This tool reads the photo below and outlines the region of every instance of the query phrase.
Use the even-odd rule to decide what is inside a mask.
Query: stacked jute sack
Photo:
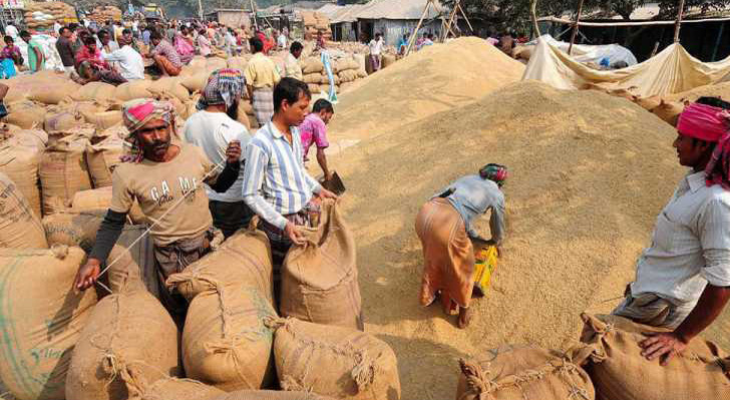
[[[358,54],[353,54],[334,59],[331,64],[334,82],[337,92],[344,91],[351,87],[355,81],[365,78],[367,74],[365,67],[365,57]],[[303,73],[303,81],[308,84],[309,88],[312,93],[329,92],[331,82],[323,64],[320,58],[316,57],[310,57],[300,61]]]
[[[98,24],[102,25],[106,23],[110,20],[115,21],[122,21],[122,11],[118,7],[112,6],[97,6],[92,12],[87,19],[94,21]]]
[[[618,97],[624,98],[635,103],[650,112],[656,115],[661,119],[673,126],[677,126],[679,115],[683,112],[684,108],[688,103],[684,100],[676,101],[665,100],[662,96],[658,96],[642,97],[631,92],[635,88],[623,89],[612,89],[596,84],[589,83],[582,86],[580,90],[597,90]]]
[[[53,1],[55,2],[28,2],[25,7],[24,21],[27,27],[31,29],[43,29],[52,28],[56,21],[63,25],[66,21],[77,20],[76,10],[70,5],[66,3]]]
[[[661,332],[662,330],[637,324],[623,318],[614,316],[596,316],[584,314],[582,318],[585,324],[580,344],[575,346],[565,353],[528,346],[504,346],[469,360],[460,359],[461,373],[456,400],[494,399],[553,400],[572,399],[593,400],[644,400],[725,399],[730,393],[730,358],[715,345],[700,338],[694,339],[683,353],[676,355],[667,366],[660,365],[660,360],[649,361],[641,354],[642,350],[639,343],[646,338],[646,332]]]
[[[317,37],[318,32],[322,32],[325,39],[330,41],[332,37],[331,27],[329,18],[325,14],[313,11],[299,11],[305,28],[304,32],[305,38],[310,40]]]

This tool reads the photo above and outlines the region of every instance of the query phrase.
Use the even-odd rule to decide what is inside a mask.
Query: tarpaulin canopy
[[[625,62],[627,66],[634,65],[638,63],[637,59],[629,49],[617,44],[610,44],[608,45],[574,45],[572,51],[572,56],[576,61],[585,63],[590,62],[600,65],[609,66],[621,61]],[[547,34],[527,44],[533,46],[537,45],[539,40],[544,40],[566,53],[570,47],[570,43],[556,40],[551,35]]]
[[[547,41],[540,40],[528,64],[523,80],[539,80],[561,89],[579,89],[588,83],[601,84],[605,86],[619,88],[633,88],[632,92],[644,97],[679,93],[701,86],[730,80],[730,57],[717,62],[705,63],[693,57],[679,44],[671,45],[652,58],[642,63],[623,69],[606,71],[594,69],[578,61]]]

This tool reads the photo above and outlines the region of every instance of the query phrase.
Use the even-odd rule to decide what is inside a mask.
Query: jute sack
[[[112,175],[113,171],[121,162],[121,156],[125,153],[124,142],[119,136],[110,136],[95,144],[89,143],[85,150],[85,155],[93,187],[98,188],[112,186]]]
[[[114,93],[114,99],[124,102],[131,100],[138,99],[151,98],[155,95],[149,90],[152,85],[152,82],[147,80],[134,80],[122,84],[116,87]]]
[[[131,279],[117,292],[102,299],[96,306],[81,334],[74,350],[67,376],[65,394],[67,399],[82,400],[123,400],[134,394],[133,390],[140,385],[134,382],[144,381],[146,377],[161,373],[177,376],[181,373],[178,364],[178,334],[176,326],[171,317],[158,300],[148,293],[139,279]]]
[[[245,390],[226,393],[221,390],[190,379],[183,379],[168,378],[159,380],[139,391],[139,396],[131,400],[330,400],[330,399],[313,393],[303,392],[265,391],[253,391]]]
[[[181,78],[173,77],[165,77],[153,82],[149,88],[150,92],[156,95],[168,94],[174,96],[182,102],[189,100],[190,94],[187,88],[181,84]]]
[[[48,146],[42,157],[40,167],[40,177],[42,186],[43,204],[43,213],[46,215],[63,210],[70,202],[76,192],[91,189],[91,182],[84,156],[84,152],[88,142],[86,138],[72,136],[68,137]]]
[[[252,391],[244,390],[223,394],[215,397],[211,400],[335,400],[329,397],[325,397],[314,393],[303,391],[293,392],[295,391],[274,391],[270,390]]]
[[[9,114],[6,118],[6,121],[11,124],[16,125],[24,129],[33,129],[37,127],[42,127],[46,116],[46,110],[42,107],[30,101],[22,101],[7,105]]]
[[[302,68],[303,74],[307,74],[320,73],[324,70],[324,65],[320,59],[316,57],[311,57],[306,59],[305,59],[300,62]]]
[[[303,82],[310,84],[319,84],[321,79],[321,73],[317,72],[318,73],[307,74],[303,75]]]
[[[203,90],[209,76],[209,73],[205,71],[200,72],[196,71],[196,72],[188,76],[182,77],[179,82],[187,89],[192,92],[198,91],[199,92]]]
[[[65,383],[72,350],[97,301],[96,291],[90,290],[76,294],[73,284],[78,268],[85,262],[85,254],[81,249],[62,246],[44,250],[22,250],[0,249],[0,309],[2,321],[0,329],[6,344],[0,351],[0,379],[4,385],[18,400],[61,400],[65,398]]]
[[[72,94],[78,91],[82,86],[65,78],[59,78],[51,81],[49,83],[45,88],[37,88],[28,95],[29,99],[35,101],[49,105],[57,104],[67,98]]]
[[[459,362],[462,372],[459,379],[456,400],[478,400],[482,399],[499,400],[557,400],[572,399],[591,400],[595,398],[595,391],[589,377],[581,368],[574,364],[562,353],[533,346],[515,346],[505,345],[470,360],[461,359]]]
[[[102,111],[94,112],[82,111],[80,112],[83,117],[87,123],[92,124],[99,130],[105,130],[122,123],[122,112],[119,110],[110,110],[108,111]]]
[[[303,229],[306,245],[292,247],[285,260],[282,269],[282,281],[279,311],[283,317],[293,317],[306,321],[327,325],[331,325],[363,330],[362,311],[362,304],[358,282],[358,273],[356,263],[356,248],[352,233],[345,224],[335,202],[327,201],[322,204],[322,210],[319,226],[315,229]]]
[[[113,99],[115,96],[116,87],[107,83],[99,82],[92,82],[84,85],[77,91],[71,95],[72,99],[79,101],[107,101]]]
[[[28,201],[30,207],[38,218],[42,217],[41,208],[41,198],[40,191],[38,187],[40,161],[43,150],[21,146],[11,139],[0,144],[0,171],[8,176],[11,180],[15,182],[18,189]]]
[[[642,333],[662,331],[658,329],[640,325],[623,318],[614,316],[594,316],[582,314],[585,325],[581,341],[585,344],[584,348],[574,352],[574,362],[585,365],[595,387],[600,400],[676,400],[695,399],[699,400],[724,399],[730,392],[730,358],[714,344],[698,338],[691,341],[684,352],[673,357],[667,366],[661,366],[659,358],[649,362],[641,354],[642,350],[638,343],[646,338]]]
[[[183,333],[183,360],[187,376],[227,391],[243,389],[258,389],[266,386],[273,378],[273,362],[271,358],[272,332],[264,323],[264,319],[277,315],[273,306],[272,267],[270,248],[266,235],[258,231],[241,231],[225,241],[219,249],[193,264],[181,273],[170,276],[167,282],[168,286],[174,287],[191,302],[188,310]]]
[[[342,399],[373,400],[399,400],[401,393],[396,356],[391,348],[385,343],[371,335],[359,331],[337,327],[314,324],[291,318],[266,321],[272,328],[276,328],[274,350],[277,372],[282,389],[296,391],[309,391],[322,395]]]
[[[52,114],[47,113],[43,124],[45,131],[51,133],[68,131],[69,130],[80,127],[86,122],[81,114],[71,111],[64,111]]]
[[[0,172],[0,247],[20,249],[24,248],[33,249],[40,249],[48,247],[43,228],[39,218],[34,212],[27,201],[14,182],[6,175]]]
[[[98,189],[80,191],[76,193],[71,201],[70,207],[67,211],[73,213],[82,213],[89,212],[104,216],[110,207],[113,194],[113,188],[109,186]],[[143,213],[136,200],[135,200],[128,214],[128,222],[135,224],[145,224],[150,223],[148,219]]]

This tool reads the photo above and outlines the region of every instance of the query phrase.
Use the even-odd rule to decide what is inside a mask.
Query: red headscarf
[[[720,108],[698,103],[688,105],[678,119],[678,131],[683,135],[713,143],[717,143],[710,160],[705,170],[707,186],[720,185],[726,190],[730,190],[730,111]]]

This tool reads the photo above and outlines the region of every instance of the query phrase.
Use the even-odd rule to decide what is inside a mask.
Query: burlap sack
[[[88,253],[92,249],[96,239],[96,235],[103,220],[103,212],[91,212],[75,213],[63,212],[43,217],[42,224],[49,246],[59,245],[74,246],[78,246]]]
[[[352,233],[345,224],[335,202],[327,201],[322,204],[322,214],[317,228],[304,230],[306,242],[304,246],[292,247],[285,260],[282,269],[282,278],[281,297],[279,301],[279,310],[282,316],[293,317],[306,321],[327,325],[331,325],[363,330],[362,311],[362,304],[358,282],[358,273],[356,263],[356,248]]]
[[[2,322],[0,327],[5,345],[0,350],[0,379],[4,385],[18,400],[63,400],[65,395],[65,383],[72,350],[89,318],[92,310],[97,302],[96,291],[90,290],[80,293],[74,293],[73,284],[78,268],[85,262],[85,253],[79,248],[62,247],[43,250],[20,250],[0,249],[0,306]]]
[[[85,155],[93,187],[98,188],[112,186],[112,175],[114,168],[121,163],[121,157],[125,152],[124,141],[117,136],[109,136],[100,142],[95,144],[89,143],[86,148]]]
[[[107,111],[102,111],[96,112],[82,111],[80,112],[86,122],[95,126],[96,129],[102,131],[122,123],[122,112],[119,110],[111,110]]]
[[[595,390],[587,374],[579,367],[569,361],[567,356],[559,352],[532,346],[513,346],[505,345],[470,360],[460,359],[461,372],[456,396],[456,400],[478,400],[482,399],[499,400],[552,400],[574,399],[591,400],[595,398]]]
[[[730,358],[714,344],[697,338],[690,342],[687,349],[683,353],[672,358],[667,366],[660,366],[660,360],[649,361],[641,355],[642,350],[638,343],[646,338],[642,333],[662,331],[655,328],[640,325],[623,318],[614,316],[594,316],[583,314],[585,325],[581,340],[586,346],[573,354],[575,363],[586,364],[586,368],[595,386],[599,400],[651,400],[722,399],[730,393]]]
[[[190,94],[185,86],[182,85],[180,78],[174,77],[165,77],[153,82],[149,89],[150,92],[156,95],[168,94],[174,96],[179,100],[183,102],[189,100]]]
[[[19,145],[13,140],[9,140],[0,144],[0,171],[8,176],[11,180],[15,182],[18,189],[28,202],[30,207],[38,218],[42,217],[40,191],[38,186],[39,176],[39,168],[41,157],[43,150],[40,150]]]
[[[155,95],[149,90],[152,85],[152,82],[148,80],[134,80],[120,85],[115,88],[114,95],[114,99],[124,102],[131,100],[138,99],[151,98]]]
[[[321,73],[317,72],[318,73],[307,74],[303,75],[303,82],[310,84],[319,84],[321,79]]]
[[[302,391],[301,392],[264,390],[262,391],[239,391],[223,394],[215,397],[211,400],[335,400],[329,397],[325,397],[314,393]]]
[[[115,96],[116,87],[107,83],[99,82],[92,82],[84,85],[77,91],[71,95],[72,99],[79,101],[107,101],[113,99]]]
[[[75,193],[82,190],[88,190],[92,188],[87,165],[85,161],[84,152],[88,143],[87,139],[80,137],[68,137],[48,146],[42,157],[40,165],[40,177],[42,186],[43,204],[43,212],[45,216],[62,210],[69,205]]]
[[[70,207],[67,211],[71,213],[91,213],[104,216],[110,207],[113,194],[113,189],[110,185],[99,189],[80,191],[76,193],[71,201]],[[149,220],[143,213],[136,200],[135,200],[128,214],[128,222],[135,224],[148,224]]]
[[[181,78],[180,83],[191,92],[199,91],[198,92],[202,91],[206,83],[209,76],[209,73],[204,70],[201,72],[197,71],[190,75]]]
[[[225,394],[225,392],[212,386],[207,385],[190,379],[162,378],[151,384],[146,385],[137,389],[138,395],[131,400],[211,400],[217,396]]]
[[[171,276],[166,283],[174,287],[191,302],[188,311],[183,334],[183,360],[187,376],[226,391],[245,389],[259,389],[266,386],[273,378],[273,363],[271,359],[272,331],[263,323],[264,319],[276,315],[273,305],[272,266],[270,249],[267,237],[261,232],[251,232],[241,231],[224,242],[220,249],[208,255],[182,272]]]
[[[300,62],[302,69],[304,75],[308,74],[321,73],[324,69],[324,65],[319,57],[311,57],[305,59]]]
[[[146,377],[162,373],[177,377],[181,373],[178,363],[178,335],[177,328],[171,317],[158,300],[146,291],[141,281],[132,278],[119,292],[108,296],[99,301],[84,328],[74,350],[66,381],[65,398],[79,400],[118,400],[127,399],[140,384],[134,382],[145,381]]]
[[[11,124],[16,125],[24,129],[30,129],[42,127],[46,116],[46,110],[42,107],[30,101],[23,101],[6,105],[9,113],[5,120],[7,122]]]
[[[19,249],[25,248],[30,249],[40,249],[48,247],[43,228],[39,218],[34,212],[27,201],[14,182],[6,175],[0,172],[0,247]]]
[[[62,111],[62,112],[50,114],[51,113],[46,114],[43,126],[46,132],[52,133],[68,131],[82,126],[86,121],[81,114],[71,111]]]
[[[215,71],[216,70],[223,68],[227,68],[227,62],[225,58],[217,57],[208,57],[210,58],[206,58],[206,70],[207,70],[209,74]]]
[[[310,391],[321,395],[358,400],[400,400],[400,386],[396,356],[388,345],[371,335],[355,330],[309,323],[290,318],[266,321],[270,326],[277,328],[275,334],[274,352],[277,372],[281,387],[285,390],[293,390]]]
[[[38,88],[29,93],[28,98],[31,100],[50,105],[59,103],[80,89],[82,86],[74,82],[63,77],[48,80],[48,83],[45,88]]]

